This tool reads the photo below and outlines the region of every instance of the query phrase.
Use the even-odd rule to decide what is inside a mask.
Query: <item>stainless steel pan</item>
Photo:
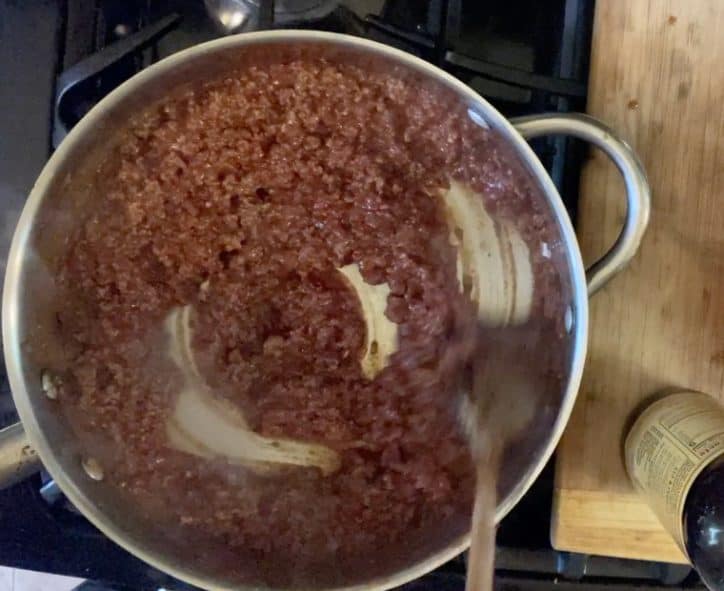
[[[423,74],[455,91],[481,121],[496,131],[510,144],[539,186],[558,225],[564,246],[572,294],[566,320],[572,338],[566,385],[519,444],[519,451],[506,466],[496,517],[500,521],[524,494],[549,458],[562,433],[572,409],[584,364],[587,337],[588,299],[625,266],[637,250],[648,222],[650,194],[645,175],[633,151],[607,127],[586,115],[543,115],[508,121],[488,103],[460,81],[416,57],[384,45],[345,35],[305,31],[268,31],[223,38],[182,51],[141,72],[105,98],[70,133],[42,171],[28,199],[16,230],[8,261],[3,300],[3,338],[6,365],[14,399],[22,423],[0,431],[0,479],[9,484],[38,469],[41,461],[73,504],[106,535],[137,556],[173,576],[204,588],[228,588],[234,583],[201,563],[188,562],[167,539],[123,505],[95,465],[89,465],[67,426],[53,408],[52,387],[42,379],[42,358],[53,355],[52,344],[38,351],[39,343],[47,343],[53,318],[54,284],[46,269],[47,261],[62,252],[64,240],[79,218],[84,205],[57,190],[68,176],[74,174],[78,162],[93,157],[116,127],[132,113],[167,93],[175,85],[192,80],[203,80],[274,44],[317,44],[339,52],[373,54]],[[525,139],[548,134],[566,134],[598,145],[614,162],[625,180],[627,212],[621,233],[611,249],[585,272],[573,229],[556,188]],[[397,586],[425,573],[463,551],[469,545],[469,536],[465,535],[432,550],[424,557],[385,577],[364,581],[353,588],[380,589]]]

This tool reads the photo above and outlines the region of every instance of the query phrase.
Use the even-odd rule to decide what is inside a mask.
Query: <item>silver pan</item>
[[[104,534],[146,562],[171,575],[203,588],[238,588],[235,582],[204,563],[186,558],[174,544],[126,507],[94,466],[84,465],[82,451],[42,384],[43,357],[53,356],[52,337],[54,284],[46,269],[47,261],[63,252],[65,240],[82,213],[83,202],[64,196],[57,189],[77,168],[77,163],[98,152],[112,132],[135,111],[166,94],[173,86],[219,74],[245,57],[280,44],[316,44],[341,53],[372,54],[415,71],[450,88],[511,146],[546,198],[564,244],[568,274],[572,292],[567,317],[571,341],[565,386],[555,399],[547,402],[547,409],[536,428],[529,430],[506,465],[495,518],[500,521],[526,492],[552,454],[572,410],[583,369],[587,342],[588,298],[625,267],[638,248],[648,223],[650,194],[644,171],[632,150],[605,125],[585,115],[543,115],[509,121],[467,86],[429,63],[391,47],[355,37],[308,31],[269,31],[227,37],[182,51],[144,70],[106,97],[74,128],[43,169],[27,201],[14,236],[8,261],[3,298],[3,340],[8,376],[21,422],[0,432],[0,478],[6,486],[37,470],[42,463],[68,498]],[[621,232],[613,247],[597,262],[585,271],[574,231],[556,188],[526,140],[548,134],[563,134],[579,138],[598,146],[613,160],[625,181],[627,212]],[[470,536],[466,535],[431,545],[429,552],[394,572],[350,586],[345,589],[384,589],[394,587],[421,576],[468,548]]]

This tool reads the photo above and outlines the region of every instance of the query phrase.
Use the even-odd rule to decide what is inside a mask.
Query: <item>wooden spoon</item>
[[[468,555],[467,591],[487,591],[492,589],[494,569],[496,489],[501,459],[505,444],[530,422],[540,381],[538,373],[540,357],[533,354],[539,344],[540,330],[530,318],[533,298],[534,279],[528,246],[512,222],[495,217],[486,209],[483,197],[464,184],[453,180],[448,189],[439,193],[445,208],[451,244],[457,248],[458,280],[461,288],[478,307],[479,326],[478,345],[466,390],[469,394],[462,398],[460,418],[469,440],[476,469],[476,489],[471,531],[471,545]]]
[[[505,444],[530,425],[544,389],[548,357],[541,348],[545,346],[544,334],[536,321],[530,319],[526,324],[506,327],[480,327],[478,337],[479,344],[471,370],[470,396],[462,407],[462,423],[469,439],[476,468],[476,490],[471,533],[471,544],[468,555],[466,591],[489,591],[493,585],[495,541],[495,513],[497,502],[497,483]]]

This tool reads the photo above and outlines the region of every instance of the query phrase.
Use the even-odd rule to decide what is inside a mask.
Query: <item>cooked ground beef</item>
[[[445,91],[422,86],[398,73],[317,59],[300,60],[242,69],[174,95],[150,107],[130,123],[104,169],[96,206],[74,237],[58,281],[71,296],[59,316],[74,359],[60,392],[61,407],[106,469],[106,479],[124,491],[151,519],[187,538],[193,546],[222,549],[242,579],[280,584],[368,580],[408,556],[435,548],[467,530],[474,478],[468,447],[458,425],[455,363],[447,363],[451,342],[462,342],[476,314],[457,286],[454,251],[437,194],[454,177],[482,194],[491,210],[514,219],[531,246],[537,278],[535,313],[558,314],[557,271],[538,246],[556,238],[524,175],[494,133],[473,123],[462,104]],[[218,459],[203,459],[169,447],[165,428],[180,382],[167,357],[163,321],[171,308],[189,304],[195,306],[194,348],[207,381],[215,391],[242,409],[253,429],[262,434],[323,443],[340,453],[342,467],[329,477],[309,468],[287,468],[262,475]],[[355,294],[334,269],[356,262],[367,284],[389,283],[386,316],[399,325],[399,350],[374,381],[362,376],[359,361],[365,329]]]

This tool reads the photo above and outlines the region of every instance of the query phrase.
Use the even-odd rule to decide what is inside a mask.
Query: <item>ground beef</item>
[[[73,358],[59,400],[77,433],[93,446],[111,481],[153,520],[200,546],[218,549],[243,580],[290,584],[368,580],[465,532],[469,518],[474,477],[468,447],[458,427],[454,364],[446,363],[450,343],[460,339],[474,319],[474,309],[457,288],[454,250],[436,193],[454,177],[481,192],[491,209],[514,219],[530,243],[543,292],[556,288],[557,273],[538,245],[556,239],[523,174],[492,132],[474,123],[451,93],[419,85],[396,72],[316,59],[301,59],[232,71],[226,77],[185,89],[151,107],[130,123],[103,169],[96,205],[72,240],[57,281],[69,295],[59,317]],[[315,469],[289,468],[264,477],[220,460],[202,460],[169,447],[164,427],[180,383],[165,353],[163,320],[171,308],[190,303],[196,311],[194,346],[212,388],[242,409],[255,430],[263,434],[324,443],[341,454],[341,469],[327,478]],[[359,363],[365,329],[355,294],[334,269],[356,262],[367,284],[389,283],[386,316],[399,325],[399,349],[388,367],[373,381],[362,376]],[[535,310],[556,314],[556,301],[536,293]]]

